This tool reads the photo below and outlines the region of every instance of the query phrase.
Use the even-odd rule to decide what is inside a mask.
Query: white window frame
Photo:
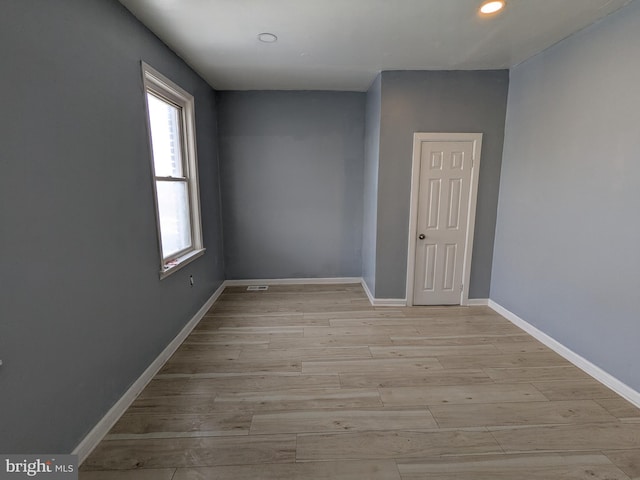
[[[164,278],[173,273],[204,254],[206,250],[203,246],[200,204],[198,182],[197,153],[195,131],[195,116],[194,97],[146,63],[141,62],[144,90],[145,117],[147,122],[147,130],[156,216],[158,246],[160,257],[160,279]],[[168,256],[164,255],[162,244],[162,236],[156,184],[160,181],[173,181],[169,178],[156,176],[147,97],[147,93],[151,93],[159,98],[177,106],[181,111],[181,138],[183,170],[183,174],[187,184],[192,245],[186,249]]]

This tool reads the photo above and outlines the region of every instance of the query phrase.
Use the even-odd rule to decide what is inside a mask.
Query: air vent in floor
[[[253,285],[247,287],[247,291],[264,291],[268,290],[268,286],[266,285]]]

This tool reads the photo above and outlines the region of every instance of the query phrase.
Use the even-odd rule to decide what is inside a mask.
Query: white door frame
[[[469,286],[474,234],[477,196],[482,139],[482,133],[428,133],[416,132],[414,135],[411,186],[409,235],[408,244],[406,289],[407,295],[407,305],[412,307],[414,298],[414,279],[417,220],[420,178],[420,163],[421,144],[425,141],[439,142],[456,141],[473,141],[472,152],[472,170],[467,221],[467,232],[464,249],[463,277],[463,286],[459,305],[469,305]]]

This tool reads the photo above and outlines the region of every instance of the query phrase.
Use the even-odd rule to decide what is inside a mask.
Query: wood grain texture
[[[226,465],[240,465],[250,463],[268,463],[291,462],[295,459],[296,443],[295,435],[257,435],[255,436],[239,436],[190,438],[119,440],[104,440],[83,464],[84,470],[130,470],[134,469]]]
[[[373,388],[396,387],[410,386],[423,387],[437,385],[465,385],[482,383],[493,384],[492,380],[482,370],[446,370],[442,369],[423,372],[403,372],[402,376],[395,372],[379,372],[365,373],[343,374],[339,375],[341,385],[345,388]]]
[[[314,361],[302,362],[302,372],[305,374],[329,374],[336,373],[340,374],[351,373],[382,372],[397,372],[401,371],[406,372],[421,373],[431,370],[438,370],[443,369],[436,358],[426,358],[414,359],[377,359],[357,360],[335,361]]]
[[[410,335],[418,333],[417,329],[412,326],[401,325],[397,326],[391,325],[369,326],[357,326],[350,327],[304,327],[304,337],[343,337],[353,335],[389,335],[393,334],[404,335]]]
[[[465,455],[473,453],[494,453],[503,452],[490,433],[483,431],[459,431],[425,432],[403,431],[395,430],[388,432],[371,432],[357,433],[306,435],[298,435],[297,446],[297,460],[363,459],[398,458],[407,458],[434,455]]]
[[[205,434],[209,436],[223,435],[247,434],[252,420],[252,414],[241,412],[217,413],[176,413],[170,414],[148,413],[125,413],[112,429],[109,435],[118,434],[140,435],[149,434],[164,434],[169,437],[175,433],[194,433]]]
[[[173,480],[304,480],[310,479],[319,480],[401,480],[395,461],[391,460],[372,460],[370,461],[313,462],[282,464],[271,464],[181,469],[177,470]]]
[[[596,399],[595,401],[610,413],[618,418],[625,419],[640,418],[640,409],[636,407],[626,400],[618,396],[610,398]]]
[[[220,392],[231,392],[254,391],[286,389],[324,388],[340,388],[340,383],[337,375],[303,375],[297,372],[274,372],[274,374],[265,374],[267,372],[246,374],[239,372],[232,374],[224,374],[220,372],[213,372],[209,374],[189,374],[183,377],[159,375],[151,382],[138,398],[166,397],[176,395],[182,396],[189,395],[214,395]]]
[[[551,453],[534,455],[492,455],[449,458],[445,457],[411,461],[398,461],[398,467],[403,480],[455,480],[467,479],[482,480],[520,480],[524,478],[538,480],[586,480],[590,479],[611,480],[628,480],[628,476],[618,468],[611,463],[607,457],[601,454],[558,454]]]
[[[485,367],[489,368],[526,367],[546,367],[566,365],[567,361],[554,352],[549,350],[545,352],[540,352],[516,354],[478,355],[439,356],[438,359],[444,368],[456,369],[457,368],[474,368]]]
[[[395,317],[377,315],[379,316],[372,316],[333,318],[330,321],[330,326],[335,327],[374,326],[410,326],[418,329],[431,328],[436,326],[445,327],[457,327],[471,325],[505,325],[505,319],[497,315],[491,316],[444,316],[440,317],[408,316],[393,316]]]
[[[333,335],[306,337],[298,339],[280,338],[272,339],[269,343],[269,347],[273,349],[304,348],[337,347],[377,346],[394,345],[389,335],[379,334],[360,334],[358,335],[351,335],[342,337]]]
[[[472,322],[448,324],[444,322],[440,322],[426,325],[419,324],[416,328],[420,335],[439,336],[468,335],[492,335],[515,334],[521,334],[522,330],[505,320],[499,323],[482,323],[476,324]],[[400,335],[403,333],[397,333]]]
[[[550,400],[583,399],[594,399],[615,398],[617,395],[609,389],[595,380],[590,378],[582,380],[538,382],[533,382],[534,386]]]
[[[493,335],[476,335],[467,333],[462,335],[445,335],[439,336],[417,335],[411,336],[391,335],[390,338],[393,345],[408,346],[448,346],[465,345],[498,344],[503,341],[509,343],[528,342],[532,339],[525,334]]]
[[[432,357],[463,354],[464,355],[484,355],[499,354],[500,352],[494,345],[469,345],[459,346],[454,346],[373,346],[369,347],[371,354],[374,358],[409,358]]]
[[[231,373],[244,372],[300,372],[302,365],[300,361],[292,360],[284,360],[268,361],[262,362],[257,360],[253,361],[232,360],[208,361],[173,361],[169,360],[161,370],[159,374],[185,373],[189,374],[223,372]]]
[[[79,480],[172,480],[176,471],[173,467],[168,469],[154,469],[132,470],[93,471],[79,471]]]
[[[567,363],[563,365],[551,367],[524,368],[484,368],[485,373],[497,383],[528,383],[536,381],[551,381],[555,380],[570,381],[578,379],[585,380],[590,378],[588,375],[576,367]]]
[[[410,405],[466,404],[476,403],[518,402],[547,401],[545,397],[531,385],[523,384],[508,384],[490,385],[480,384],[478,385],[434,386],[429,388],[419,387],[403,387],[381,388],[379,390],[382,402],[387,406]]]
[[[216,396],[214,403],[222,409],[249,409],[256,412],[290,410],[299,410],[337,408],[366,408],[382,406],[378,391],[374,389],[295,389],[274,391],[235,393],[221,393]]]
[[[629,450],[607,450],[603,453],[617,466],[630,477],[633,479],[640,478],[640,449],[633,449]]]
[[[525,353],[544,352],[548,351],[548,347],[541,343],[537,341],[530,341],[528,342],[515,342],[511,343],[501,342],[496,342],[495,347],[502,353],[508,354],[519,353]]]
[[[497,430],[492,430],[492,433],[503,449],[507,452],[552,451],[580,451],[612,449],[635,449],[640,448],[640,424],[612,423],[579,425],[567,425],[524,428],[507,428],[501,427]]]
[[[372,358],[371,352],[368,346],[351,347],[323,347],[299,348],[291,347],[291,348],[259,350],[250,348],[243,349],[239,356],[242,361],[281,361],[286,359],[300,361],[320,361],[328,359],[335,360],[362,359]]]
[[[640,411],[486,307],[371,307],[360,285],[277,285],[264,292],[248,292],[242,287],[228,287],[218,301],[80,468],[81,480],[322,479],[352,480],[567,479],[636,480],[640,479]]]
[[[496,403],[465,405],[435,405],[428,407],[441,428],[479,426],[535,425],[552,424],[570,424],[604,422],[615,422],[615,418],[599,405],[591,400],[576,400],[576,401],[516,403]]]
[[[430,412],[425,409],[419,410],[395,410],[391,409],[371,410],[359,410],[319,411],[310,411],[290,412],[271,414],[260,414],[254,415],[250,430],[251,434],[264,433],[285,433],[330,432],[356,431],[428,429],[434,428],[438,426]]]

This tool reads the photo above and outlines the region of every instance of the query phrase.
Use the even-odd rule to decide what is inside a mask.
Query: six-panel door
[[[450,141],[444,142],[422,141],[420,153],[420,170],[416,249],[415,256],[414,305],[429,305],[460,304],[469,206],[473,151],[473,141]]]

